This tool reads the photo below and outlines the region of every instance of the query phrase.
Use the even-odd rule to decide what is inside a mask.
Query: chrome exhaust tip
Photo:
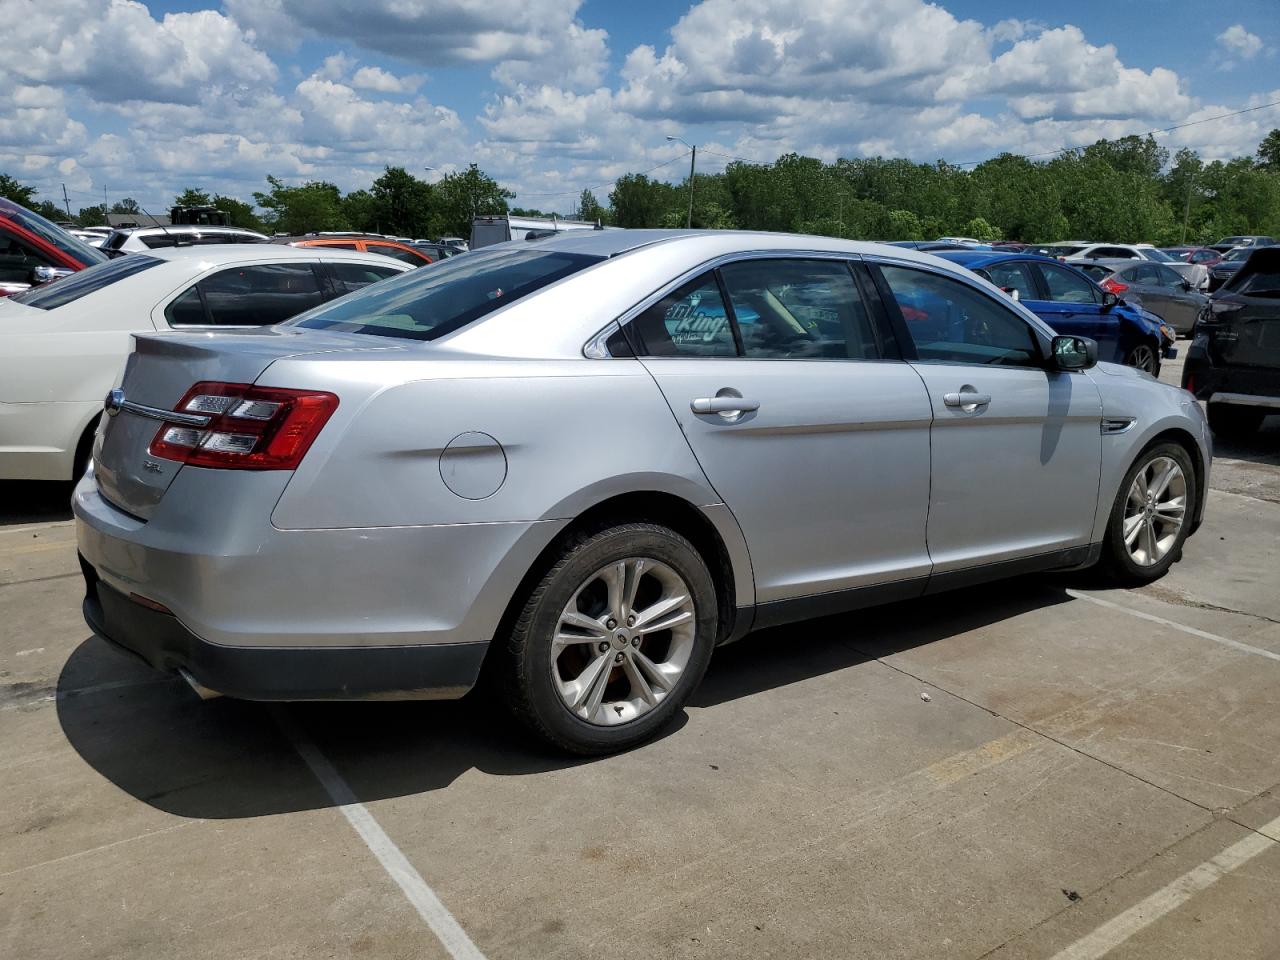
[[[209,700],[219,698],[223,696],[220,692],[213,690],[205,686],[198,681],[184,668],[180,668],[179,673],[201,700]]]

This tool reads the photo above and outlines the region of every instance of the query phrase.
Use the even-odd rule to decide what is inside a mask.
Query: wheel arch
[[[101,412],[95,412],[88,419],[81,429],[73,453],[71,482],[78,483],[83,473],[82,467],[87,466],[88,460],[92,453],[92,447],[95,433],[101,418]]]
[[[607,497],[582,510],[541,550],[520,581],[509,599],[494,639],[505,636],[539,580],[556,561],[568,540],[586,530],[596,530],[624,522],[643,521],[667,526],[690,541],[706,563],[716,585],[718,608],[718,644],[741,636],[750,625],[749,609],[753,606],[754,590],[745,544],[728,508],[722,505],[699,506],[680,496],[660,490],[637,490]]]

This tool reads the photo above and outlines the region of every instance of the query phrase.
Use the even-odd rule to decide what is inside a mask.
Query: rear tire
[[[1220,403],[1209,403],[1208,408],[1208,421],[1213,434],[1222,440],[1237,441],[1248,439],[1258,431],[1265,417],[1264,411],[1255,408],[1236,406]]]
[[[1158,580],[1179,559],[1192,523],[1197,499],[1196,476],[1190,456],[1184,447],[1174,443],[1161,443],[1145,449],[1125,474],[1109,516],[1098,571],[1118,586],[1138,586]]]
[[[624,750],[650,739],[680,711],[706,671],[717,635],[718,615],[716,587],[702,557],[687,539],[667,527],[636,521],[580,532],[566,543],[559,557],[527,596],[504,645],[496,650],[495,674],[508,708],[535,736],[559,750],[578,755],[598,755]]]

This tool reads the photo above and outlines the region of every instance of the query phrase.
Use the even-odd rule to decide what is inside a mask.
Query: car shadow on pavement
[[[1254,435],[1242,440],[1226,441],[1220,438],[1214,437],[1214,457],[1244,461],[1260,465],[1280,466],[1280,415],[1268,416],[1262,426]]]
[[[547,752],[516,729],[492,693],[482,689],[457,702],[310,703],[272,706],[228,699],[200,701],[184,682],[157,673],[92,636],[75,650],[59,674],[56,711],[65,735],[84,761],[118,788],[155,808],[183,817],[214,819],[250,817],[334,806],[278,723],[280,716],[310,738],[363,802],[445,789],[469,769],[503,777],[537,774],[592,762]],[[718,652],[703,683],[690,700],[690,709],[701,709],[867,662],[872,657],[931,643],[1069,599],[1061,586],[1030,578],[760,632]],[[682,712],[659,736],[677,735],[689,718]]]
[[[72,517],[70,505],[72,488],[71,483],[25,481],[0,481],[0,527],[19,524],[68,520]]]

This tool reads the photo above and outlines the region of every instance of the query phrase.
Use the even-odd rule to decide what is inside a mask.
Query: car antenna
[[[154,225],[163,230],[166,236],[173,240],[173,245],[178,246],[180,242],[177,236],[171,234],[165,225],[160,223],[158,218],[148,212],[139,203],[138,208],[146,216],[153,220]]]

